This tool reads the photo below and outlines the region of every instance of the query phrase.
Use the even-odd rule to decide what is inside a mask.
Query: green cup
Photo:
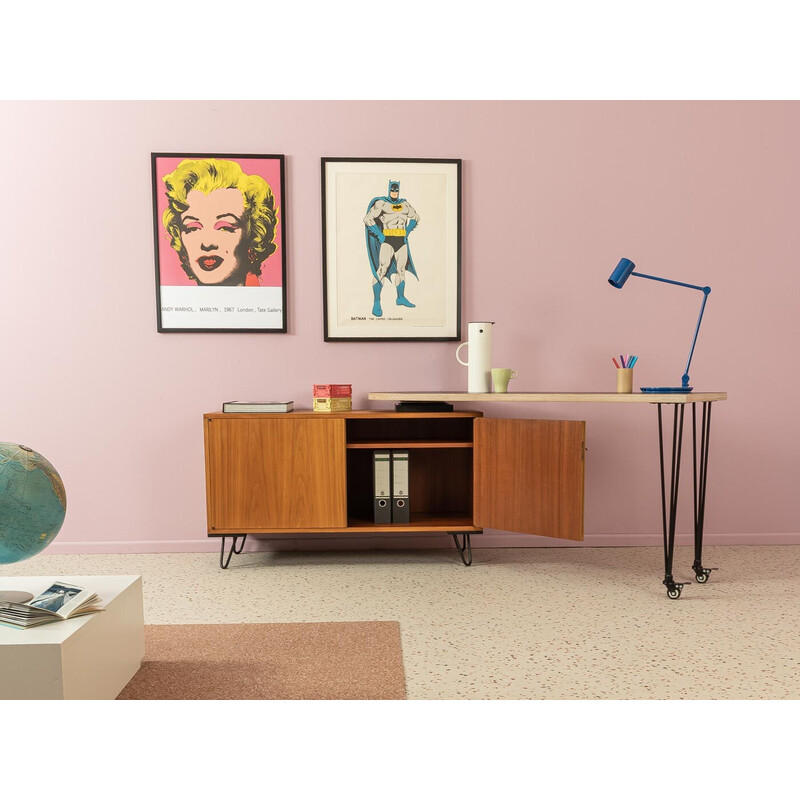
[[[507,368],[495,368],[491,370],[492,379],[495,393],[504,393],[508,391],[508,386],[510,379],[518,377],[518,373],[516,370]]]

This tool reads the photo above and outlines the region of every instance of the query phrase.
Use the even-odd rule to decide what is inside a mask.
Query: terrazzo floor
[[[41,555],[29,562],[0,566],[0,586],[5,575],[142,574],[146,624],[399,620],[409,700],[502,699],[800,699],[800,579],[800,546],[722,546],[705,548],[704,565],[718,568],[706,585],[687,584],[679,601],[668,600],[663,585],[663,552],[660,547],[590,548],[475,549],[473,567],[463,567],[455,550],[309,552],[246,552],[234,557],[228,570],[220,570],[218,554]],[[690,580],[693,549],[675,548],[675,579]]]

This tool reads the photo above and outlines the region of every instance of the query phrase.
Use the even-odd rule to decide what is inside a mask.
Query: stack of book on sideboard
[[[224,403],[222,409],[224,413],[283,413],[292,411],[293,407],[293,401],[230,401]]]
[[[313,411],[333,412],[350,411],[352,408],[352,385],[348,384],[315,384],[313,388]]]

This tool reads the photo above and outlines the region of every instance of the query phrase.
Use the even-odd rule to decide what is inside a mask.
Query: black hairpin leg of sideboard
[[[693,456],[694,466],[694,529],[695,559],[692,566],[697,583],[707,583],[711,572],[717,568],[705,568],[702,564],[702,552],[709,448],[711,416],[711,402],[703,402],[701,425],[700,448],[698,463],[697,440],[696,403],[692,405]]]
[[[670,599],[679,599],[685,583],[676,582],[672,574],[680,472],[681,447],[683,435],[684,411],[684,403],[673,404],[673,424],[669,502],[667,500],[665,478],[664,441],[662,421],[662,403],[658,403],[659,454],[660,458],[662,510],[662,523],[664,543],[665,577],[663,583],[667,589],[667,594]]]
[[[465,566],[470,566],[472,562],[471,538],[469,533],[462,534],[462,541],[460,545],[457,533],[451,533],[458,551]]]
[[[232,538],[232,543],[226,558],[225,555],[226,541],[228,537],[223,535],[222,539],[220,555],[220,567],[223,569],[227,569],[233,554],[239,554],[241,553],[247,537],[247,533],[241,536],[241,542],[237,548],[237,541],[240,537],[235,535]]]

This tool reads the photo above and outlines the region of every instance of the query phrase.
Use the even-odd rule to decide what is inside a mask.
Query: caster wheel
[[[668,589],[667,594],[670,599],[676,599],[680,598],[681,594],[681,587],[676,587]]]
[[[704,572],[696,574],[696,582],[703,584],[707,582],[709,578],[709,574],[706,570]]]

